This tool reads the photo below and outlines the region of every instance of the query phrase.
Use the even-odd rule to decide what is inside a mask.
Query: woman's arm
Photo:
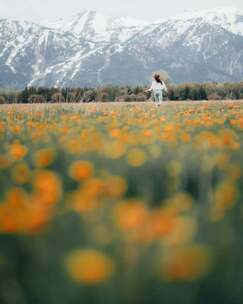
[[[163,88],[168,94],[168,90],[164,82],[163,83]]]
[[[145,89],[145,94],[147,92],[151,92],[153,89],[153,83],[150,88],[146,90]]]

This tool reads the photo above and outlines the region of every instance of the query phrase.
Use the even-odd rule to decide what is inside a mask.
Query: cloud
[[[6,4],[2,3],[0,3],[0,17],[7,17],[9,13],[9,9]]]
[[[87,9],[93,9],[101,12],[107,14],[127,16],[139,19],[152,20],[158,20],[168,16],[191,10],[206,9],[221,6],[230,5],[243,9],[243,0],[186,0],[172,0],[168,1],[158,0],[149,1],[133,0],[122,0],[124,1],[116,0],[91,0],[87,1],[81,0],[0,0],[0,17],[6,16],[35,21],[46,19],[52,20],[58,18],[68,17],[80,11]]]

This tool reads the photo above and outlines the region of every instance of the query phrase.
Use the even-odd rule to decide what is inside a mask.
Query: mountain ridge
[[[232,8],[223,8],[212,10],[182,14],[176,17],[165,18],[158,22],[148,23],[121,17],[107,17],[95,11],[84,11],[67,20],[51,23],[38,23],[16,20],[8,18],[0,19],[0,87],[22,88],[27,85],[40,86],[96,86],[108,84],[131,85],[148,83],[152,72],[159,69],[166,70],[174,82],[239,81],[243,78],[243,11]]]

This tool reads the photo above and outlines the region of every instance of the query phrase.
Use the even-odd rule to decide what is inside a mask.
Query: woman
[[[163,100],[163,91],[164,91],[168,92],[167,88],[165,84],[161,79],[160,75],[159,74],[155,74],[154,77],[154,79],[150,88],[144,92],[153,92],[154,99],[157,104],[157,105],[161,105]]]

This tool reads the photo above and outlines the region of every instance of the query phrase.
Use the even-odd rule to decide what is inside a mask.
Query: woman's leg
[[[155,102],[156,100],[156,95],[154,91],[152,93],[152,101]]]
[[[159,102],[159,96],[158,92],[155,92],[154,95],[154,99],[155,103]]]
[[[158,103],[161,104],[162,104],[163,100],[163,92],[161,91],[158,96]]]

